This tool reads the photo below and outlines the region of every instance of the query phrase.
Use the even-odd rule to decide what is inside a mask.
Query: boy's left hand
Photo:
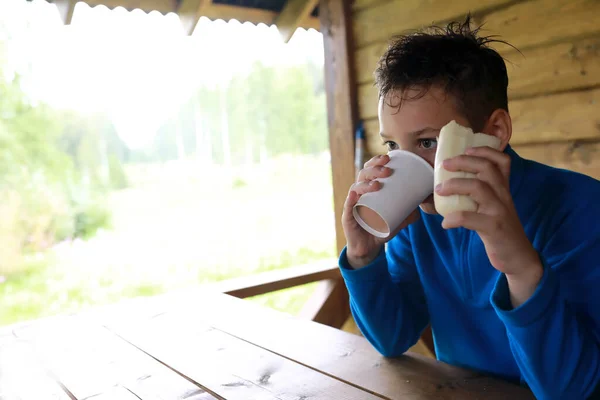
[[[440,195],[469,195],[478,205],[477,212],[457,212],[446,215],[441,226],[446,229],[461,227],[476,231],[481,238],[492,266],[501,272],[505,273],[509,282],[514,307],[523,302],[533,293],[543,273],[542,265],[538,255],[526,235],[515,208],[509,186],[510,164],[510,157],[506,154],[488,147],[475,147],[467,150],[465,154],[446,160],[443,167],[449,171],[462,171],[476,174],[476,178],[454,178],[446,181],[435,191]],[[519,293],[512,293],[514,288]]]

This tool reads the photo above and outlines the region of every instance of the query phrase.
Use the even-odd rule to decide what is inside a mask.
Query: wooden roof
[[[192,33],[200,17],[204,16],[212,20],[221,19],[226,21],[235,19],[241,22],[262,23],[269,25],[276,24],[286,42],[298,27],[307,29],[311,28],[319,30],[318,9],[318,0],[82,0],[92,7],[102,5],[112,9],[118,7],[122,7],[128,10],[140,9],[148,13],[154,11],[165,14],[173,12],[178,14],[187,33]],[[70,23],[77,0],[48,0],[55,3],[65,24]]]

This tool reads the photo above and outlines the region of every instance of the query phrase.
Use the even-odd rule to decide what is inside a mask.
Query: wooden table
[[[381,357],[364,338],[309,321],[295,318],[224,294],[188,292],[131,301],[79,315],[50,318],[8,327],[0,331],[0,400],[79,399],[108,400],[165,399],[303,400],[440,399],[532,399],[533,395],[520,387],[412,354],[394,359]]]

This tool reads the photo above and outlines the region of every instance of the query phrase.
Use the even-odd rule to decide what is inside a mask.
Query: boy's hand
[[[525,233],[516,211],[509,188],[510,156],[489,147],[475,147],[467,150],[466,154],[444,161],[444,168],[450,171],[461,171],[474,173],[477,178],[456,178],[448,180],[434,190],[440,195],[469,195],[478,205],[477,212],[457,212],[447,215],[444,219],[442,225],[445,229],[460,227],[476,231],[484,243],[487,255],[494,268],[506,274],[514,308],[526,301],[534,292],[543,273],[542,265],[538,255]]]
[[[374,157],[365,164],[364,168],[359,172],[356,183],[352,185],[345,203],[342,219],[343,228],[347,242],[347,255],[349,264],[354,268],[360,268],[369,264],[375,259],[381,250],[382,246],[395,235],[398,231],[419,218],[419,213],[416,209],[396,231],[391,233],[388,238],[378,238],[365,231],[358,223],[355,219],[352,212],[353,208],[363,194],[377,191],[381,188],[381,184],[373,179],[388,177],[393,171],[385,166],[390,160],[388,155],[383,155]]]

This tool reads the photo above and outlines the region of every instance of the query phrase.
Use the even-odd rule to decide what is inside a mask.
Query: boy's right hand
[[[392,170],[385,166],[390,160],[388,154],[374,157],[364,164],[364,168],[359,172],[356,183],[351,186],[348,196],[345,202],[342,218],[342,223],[347,243],[347,247],[346,252],[349,264],[355,269],[363,267],[371,263],[378,255],[383,245],[397,234],[402,229],[419,218],[419,214],[418,209],[411,213],[396,231],[391,234],[386,238],[379,238],[370,234],[361,227],[354,217],[352,211],[361,196],[366,193],[378,191],[381,187],[381,183],[374,179],[387,177],[392,174]]]

